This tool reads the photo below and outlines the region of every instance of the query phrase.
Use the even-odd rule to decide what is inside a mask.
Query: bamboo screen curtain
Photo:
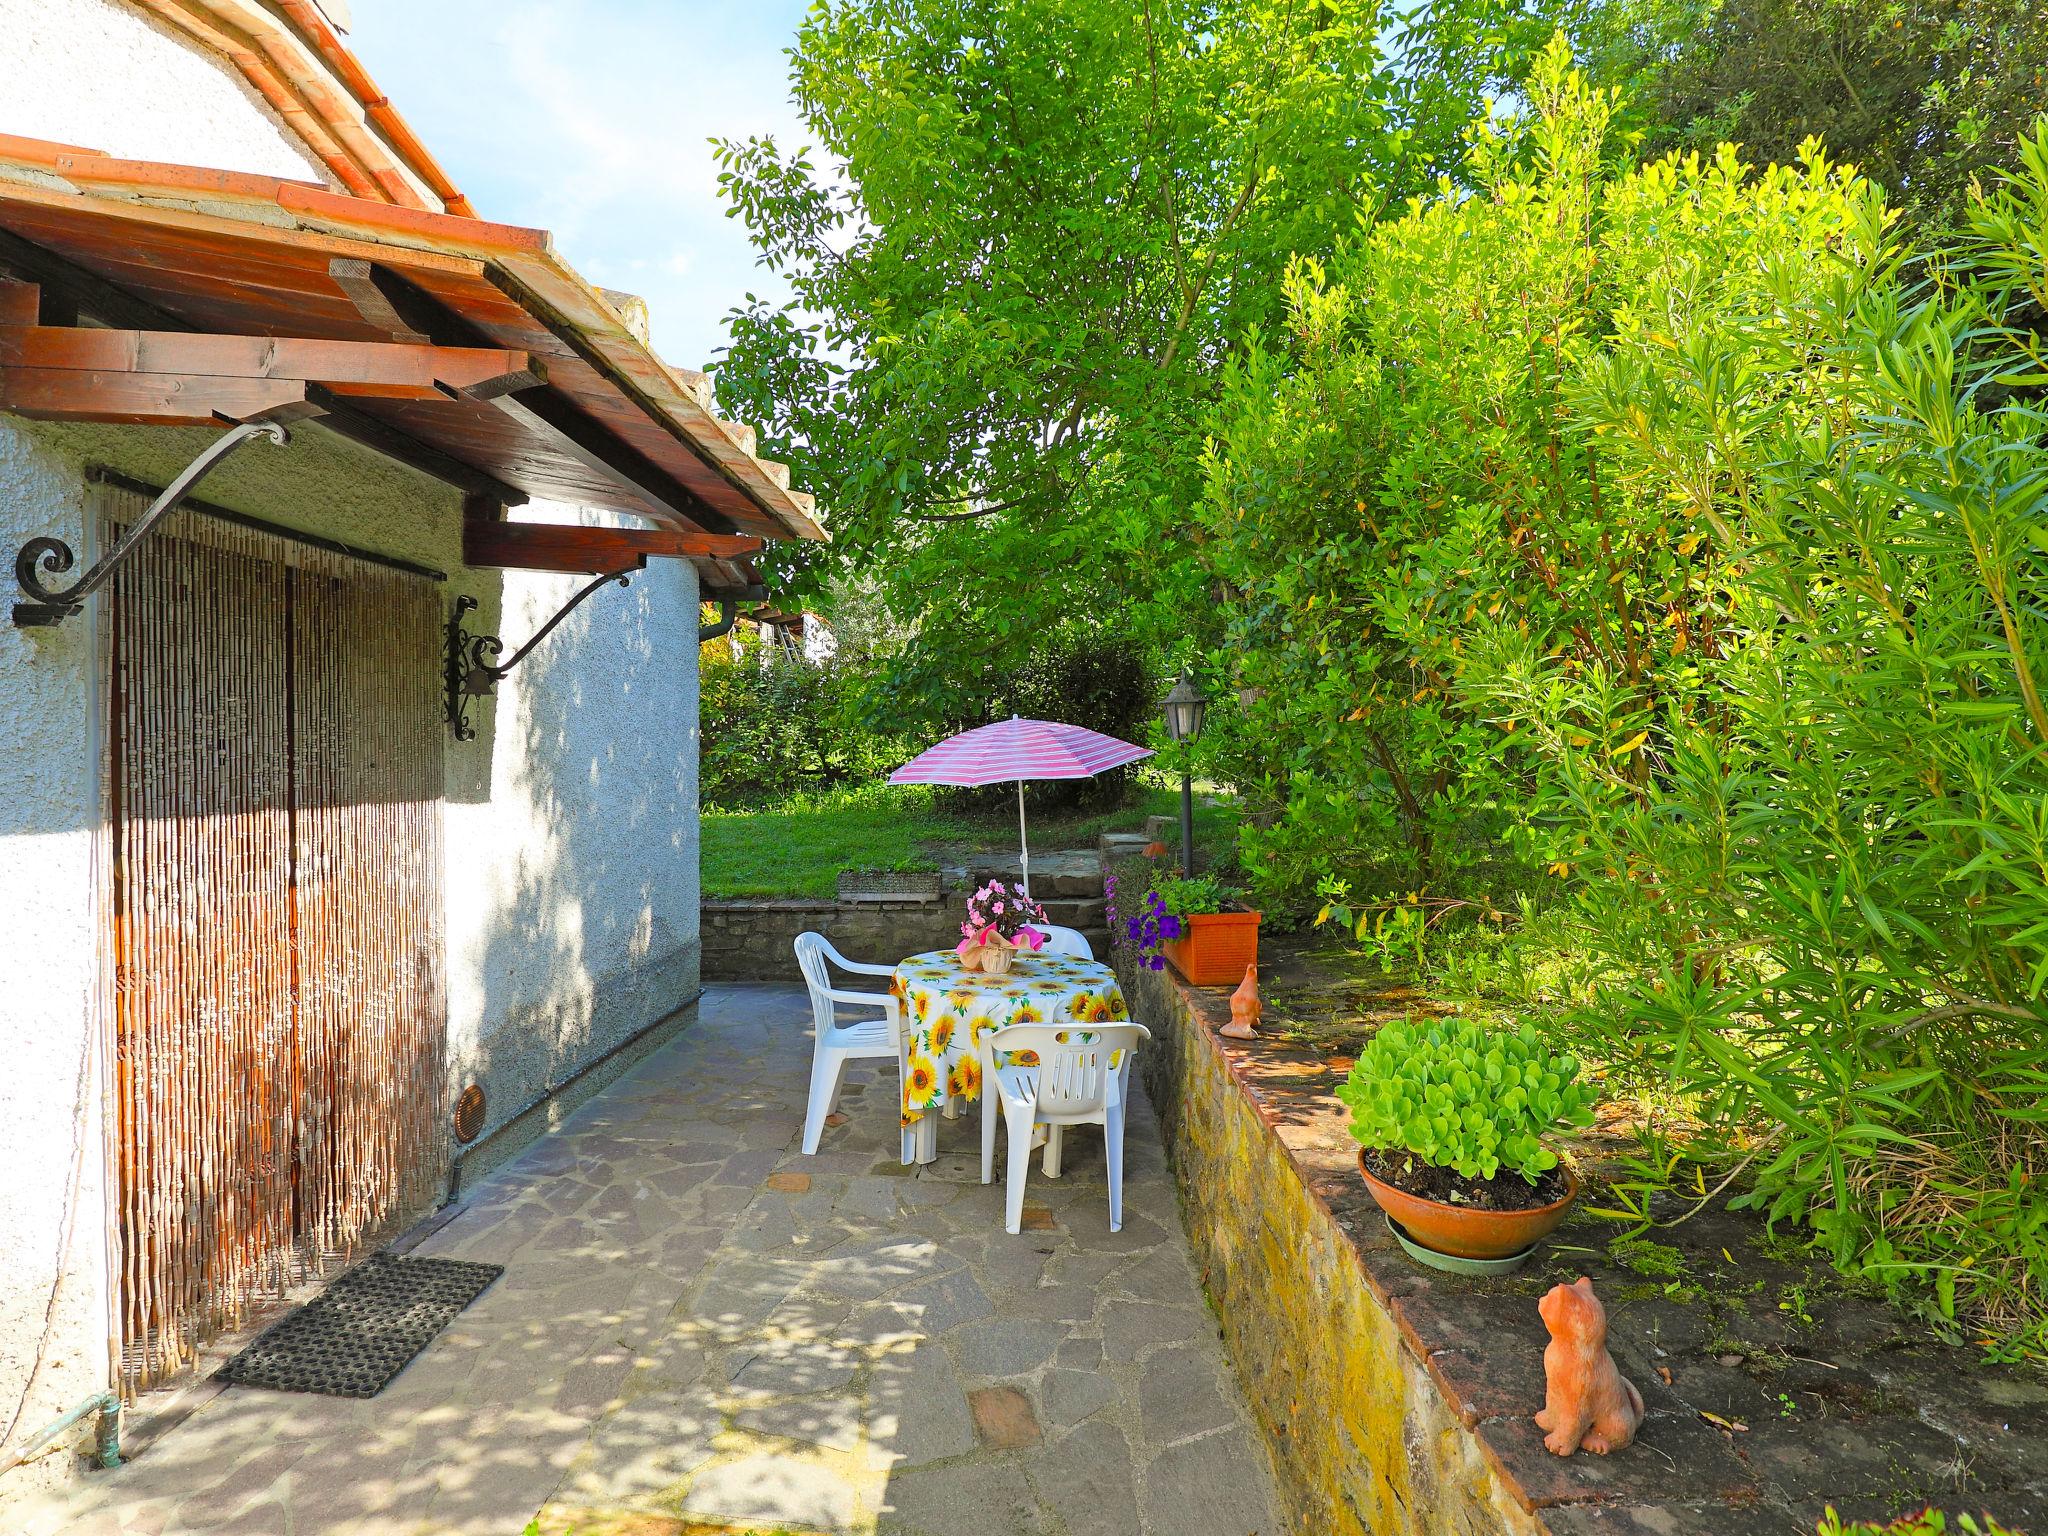
[[[183,511],[147,540],[118,575],[101,610],[106,714],[106,1012],[113,1044],[109,1159],[118,1171],[120,1382],[132,1394],[191,1364],[205,1340],[243,1324],[257,1305],[314,1275],[433,1202],[445,1174],[445,992],[441,970],[442,758],[438,678],[440,594],[429,580]],[[98,486],[103,539],[142,512],[141,496]]]

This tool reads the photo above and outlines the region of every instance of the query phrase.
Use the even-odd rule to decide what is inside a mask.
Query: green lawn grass
[[[872,787],[770,810],[732,812],[706,811],[702,820],[702,884],[705,897],[833,897],[839,872],[848,869],[937,869],[946,859],[979,849],[1014,850],[1018,836],[1014,814],[940,809],[929,789]],[[1178,815],[1178,790],[1142,784],[1127,804],[1114,810],[1085,813],[1033,813],[1027,803],[1032,847],[1044,851],[1092,846],[1103,831],[1139,829],[1149,815]],[[1234,843],[1235,806],[1197,804],[1195,834],[1202,850],[1224,849]]]

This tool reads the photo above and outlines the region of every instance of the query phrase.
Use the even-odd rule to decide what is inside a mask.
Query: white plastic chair
[[[1082,932],[1074,928],[1054,925],[1032,924],[1034,928],[1046,936],[1046,941],[1039,952],[1043,954],[1074,957],[1093,961],[1095,957],[1090,942]]]
[[[1065,956],[1089,960],[1094,960],[1093,948],[1084,934],[1075,928],[1033,922],[1032,927],[1045,936],[1045,942],[1036,953],[1051,956]],[[957,1120],[966,1101],[962,1096],[948,1094],[943,1109],[944,1117],[949,1120]]]
[[[1043,1170],[1048,1178],[1061,1175],[1062,1131],[1071,1124],[1096,1124],[1104,1127],[1111,1231],[1120,1230],[1127,1075],[1139,1041],[1151,1038],[1143,1025],[1128,1022],[1096,1025],[1015,1024],[989,1033],[982,1042],[983,1094],[982,1183],[993,1181],[996,1103],[1009,1130],[1005,1222],[1008,1233],[1019,1234],[1033,1133],[1040,1124],[1047,1128]],[[1038,1066],[996,1065],[1005,1055],[1027,1051],[1036,1054]]]
[[[805,932],[795,938],[793,947],[812,1000],[815,1030],[814,1055],[802,1146],[805,1155],[815,1155],[828,1117],[835,1107],[847,1062],[858,1059],[891,1059],[898,1067],[897,1101],[900,1106],[903,1065],[901,1012],[898,1000],[891,994],[833,989],[827,962],[849,973],[890,977],[894,967],[853,962],[839,953],[821,933]],[[841,1024],[836,1013],[840,1006],[879,1011],[882,1017]],[[902,1161],[911,1162],[911,1132],[902,1132]]]

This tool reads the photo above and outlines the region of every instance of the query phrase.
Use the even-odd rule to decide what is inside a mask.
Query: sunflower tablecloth
[[[1099,962],[1064,956],[1017,954],[1008,972],[998,977],[964,970],[951,949],[912,956],[897,966],[890,989],[902,1002],[907,1057],[903,1085],[902,1125],[911,1126],[928,1111],[943,1107],[949,1094],[978,1099],[981,1087],[978,1044],[989,1032],[1014,1024],[1115,1022],[1128,1018],[1128,1007],[1111,968]]]

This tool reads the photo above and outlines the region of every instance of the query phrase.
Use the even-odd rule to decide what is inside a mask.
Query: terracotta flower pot
[[[1566,1194],[1548,1205],[1519,1211],[1489,1211],[1440,1202],[1409,1194],[1375,1177],[1365,1165],[1365,1148],[1359,1149],[1360,1173],[1379,1206],[1420,1245],[1455,1257],[1485,1260],[1503,1259],[1523,1252],[1560,1225],[1580,1192],[1580,1179],[1565,1167]]]
[[[1256,963],[1260,913],[1255,911],[1234,911],[1205,914],[1192,914],[1182,918],[1184,937],[1164,944],[1161,952],[1190,984],[1200,986],[1230,985],[1240,981],[1248,967]]]

